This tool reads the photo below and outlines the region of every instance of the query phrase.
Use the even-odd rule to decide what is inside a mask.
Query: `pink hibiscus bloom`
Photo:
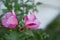
[[[34,13],[30,13],[26,16],[24,16],[24,20],[23,20],[26,27],[28,28],[37,29],[39,27],[40,23],[40,21],[38,21]]]
[[[3,26],[7,28],[14,28],[18,25],[18,21],[14,11],[13,9],[12,12],[8,12],[5,14],[4,15],[1,20]]]

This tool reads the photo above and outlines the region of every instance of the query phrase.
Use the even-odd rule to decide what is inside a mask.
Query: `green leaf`
[[[41,2],[37,2],[36,5],[41,5],[42,3]]]
[[[6,40],[17,40],[18,38],[18,33],[16,32],[12,32],[8,35],[9,34],[5,34],[5,36]]]
[[[33,0],[32,0],[28,0],[24,3],[33,2]]]

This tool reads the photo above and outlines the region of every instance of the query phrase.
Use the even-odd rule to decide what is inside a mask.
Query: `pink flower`
[[[8,12],[5,14],[4,15],[1,20],[3,26],[7,28],[14,28],[18,25],[18,21],[14,11],[13,9],[12,12]]]
[[[24,20],[23,20],[26,27],[29,28],[37,29],[40,24],[40,21],[38,21],[34,13],[30,13],[26,16],[24,16]]]

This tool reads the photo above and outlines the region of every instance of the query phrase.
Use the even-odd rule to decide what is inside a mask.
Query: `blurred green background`
[[[52,21],[47,27],[45,31],[49,34],[49,38],[45,40],[60,40],[60,15],[58,15],[55,20]]]

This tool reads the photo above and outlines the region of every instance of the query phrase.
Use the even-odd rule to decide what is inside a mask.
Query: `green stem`
[[[35,6],[34,3],[36,1],[33,0],[33,6]],[[34,9],[33,7],[33,11],[34,13]]]
[[[23,6],[23,14],[25,10],[24,9],[24,0],[22,0]]]

